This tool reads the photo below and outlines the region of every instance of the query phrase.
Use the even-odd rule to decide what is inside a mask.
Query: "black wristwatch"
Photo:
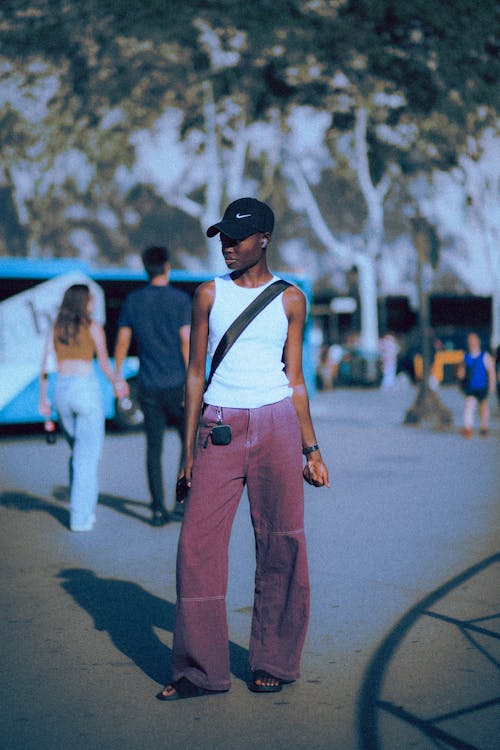
[[[319,447],[318,444],[314,444],[314,445],[303,448],[302,452],[304,456],[306,456],[315,451],[319,451]]]

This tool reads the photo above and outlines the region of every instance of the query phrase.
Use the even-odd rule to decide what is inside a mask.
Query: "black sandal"
[[[252,676],[252,681],[248,685],[249,690],[258,693],[271,693],[278,692],[282,690],[283,681],[264,670],[258,669],[253,671]],[[274,685],[257,684],[257,679],[261,682],[272,680],[278,683]]]
[[[165,701],[170,701],[194,698],[226,691],[221,691],[209,690],[192,683],[187,677],[183,677],[178,680],[167,684],[156,696],[158,700]],[[164,694],[168,690],[175,690],[171,695]]]

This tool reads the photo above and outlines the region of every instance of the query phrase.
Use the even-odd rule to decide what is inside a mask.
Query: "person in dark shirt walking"
[[[138,379],[140,404],[143,412],[146,437],[146,463],[148,483],[151,496],[152,524],[160,527],[172,519],[165,506],[162,464],[162,456],[164,429],[167,425],[175,427],[182,442],[184,411],[184,389],[189,350],[191,311],[191,300],[186,293],[171,286],[169,282],[170,263],[168,248],[153,246],[145,249],[142,254],[143,263],[149,278],[149,284],[130,293],[126,298],[120,314],[117,339],[114,353],[117,373],[121,373],[121,367],[129,349],[133,335],[137,342],[140,366]]]

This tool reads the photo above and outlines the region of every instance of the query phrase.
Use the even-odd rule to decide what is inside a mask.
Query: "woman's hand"
[[[176,486],[176,501],[182,504],[186,499],[189,493],[191,487],[191,483],[192,461],[189,461],[184,467],[181,471],[178,478]]]
[[[176,485],[176,502],[183,504],[187,497],[189,493],[190,485],[187,481],[185,475],[181,475],[178,479]]]
[[[129,397],[130,393],[129,385],[125,379],[118,377],[114,377],[112,383],[113,381],[113,386],[114,392],[117,398],[120,399],[124,398]]]
[[[317,487],[324,486],[330,488],[328,470],[320,455],[316,457],[308,459],[303,470],[303,476],[306,482],[311,485]]]

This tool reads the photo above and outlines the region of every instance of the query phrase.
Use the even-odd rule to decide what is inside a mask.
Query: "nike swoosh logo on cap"
[[[251,214],[243,214],[237,213],[236,216],[237,219],[248,218],[246,217],[251,217]]]

